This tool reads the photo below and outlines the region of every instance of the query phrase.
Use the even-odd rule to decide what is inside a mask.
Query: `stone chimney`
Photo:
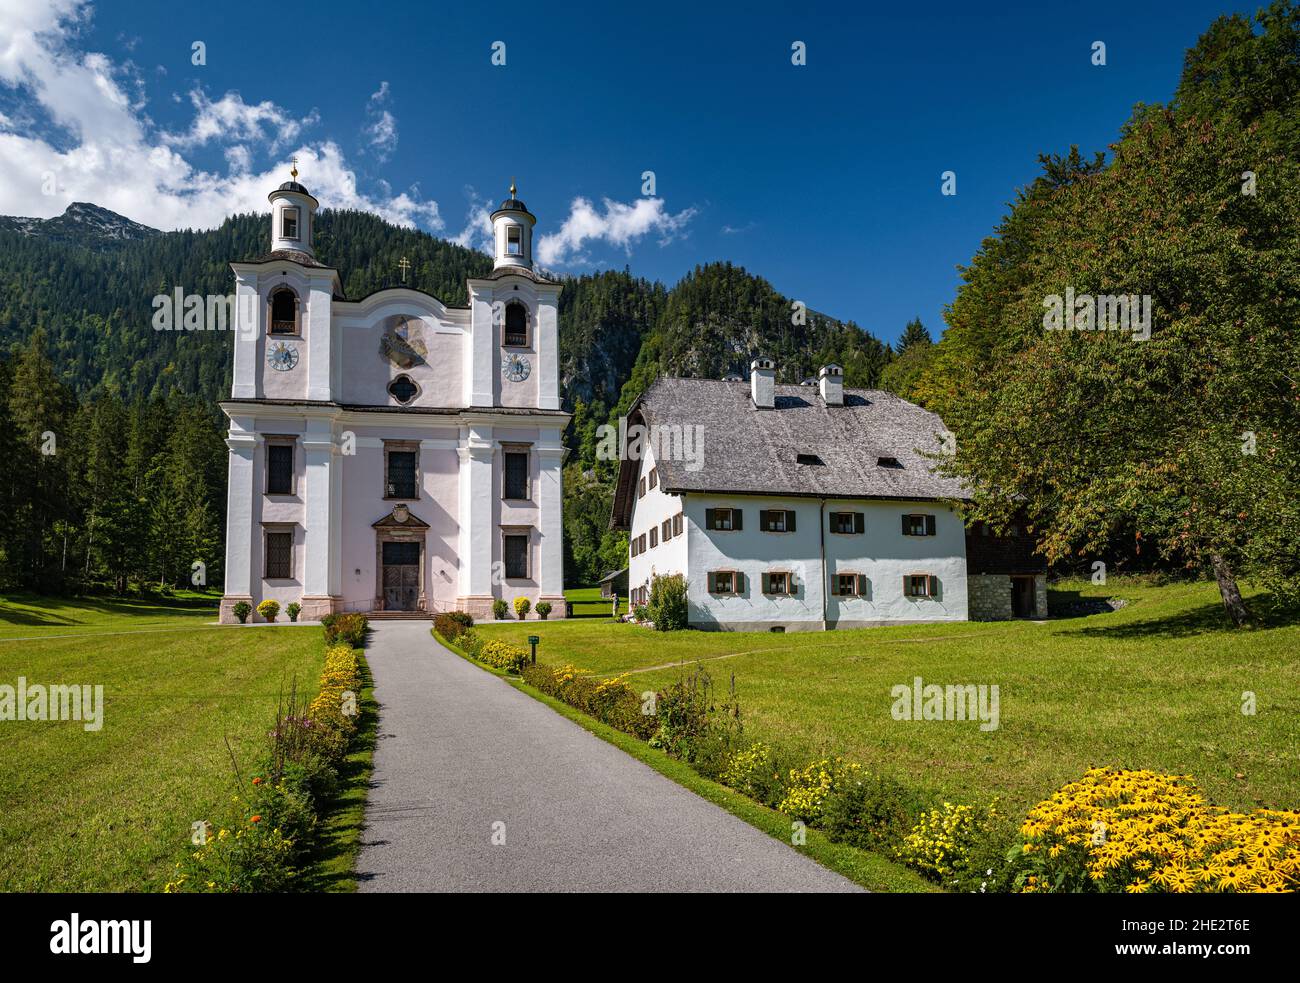
[[[834,364],[829,364],[822,367],[819,371],[819,383],[820,393],[825,405],[830,406],[843,406],[843,368]]]
[[[771,359],[760,356],[751,361],[751,394],[754,405],[758,408],[774,408],[775,392],[775,362]]]

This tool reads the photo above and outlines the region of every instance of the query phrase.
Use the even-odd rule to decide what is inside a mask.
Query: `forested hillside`
[[[225,508],[222,421],[216,402],[229,392],[231,344],[225,332],[154,331],[152,298],[179,286],[188,294],[222,294],[234,290],[228,262],[260,256],[269,238],[269,216],[236,215],[214,231],[159,233],[91,205],[78,204],[57,220],[0,219],[0,351],[10,352],[0,380],[0,421],[22,460],[4,494],[6,520],[0,532],[0,585],[57,588],[89,581],[121,589],[130,583],[185,584],[190,576],[186,553],[205,564],[211,581],[219,583]],[[892,354],[887,347],[855,326],[797,310],[766,281],[728,263],[696,268],[672,289],[635,276],[628,269],[565,278],[560,307],[561,386],[566,407],[576,412],[566,477],[565,519],[568,578],[584,584],[624,561],[625,538],[607,531],[613,468],[594,460],[594,428],[624,408],[660,373],[719,376],[746,368],[758,351],[776,357],[783,381],[799,381],[829,360],[843,363],[848,385],[876,385]],[[465,278],[489,272],[492,260],[481,253],[357,212],[322,210],[314,233],[317,258],[339,269],[351,299],[400,282],[399,259],[412,262],[406,282],[454,305],[467,302]],[[196,459],[189,460],[165,421],[182,417]],[[39,437],[49,430],[62,442],[54,456],[39,454]],[[157,502],[163,486],[185,488],[184,501]],[[39,395],[28,391],[34,377],[46,379]],[[85,462],[104,447],[92,476]],[[79,468],[87,481],[71,480]]]

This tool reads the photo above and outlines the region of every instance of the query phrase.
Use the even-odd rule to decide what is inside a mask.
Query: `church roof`
[[[298,250],[274,250],[260,256],[250,262],[263,263],[281,260],[293,262],[303,266],[327,269],[331,267],[317,260],[308,253]]]
[[[288,181],[280,185],[278,190],[283,191],[287,191],[299,193],[306,195],[310,195],[307,189],[301,184],[295,181]]]
[[[554,284],[559,282],[540,273],[528,267],[511,265],[499,267],[482,276],[467,278],[473,280],[494,280],[513,275],[518,275],[537,283]]]
[[[806,497],[929,500],[968,498],[963,483],[936,472],[935,461],[925,455],[940,452],[941,418],[884,390],[844,389],[844,406],[826,406],[816,391],[800,385],[776,385],[773,409],[754,407],[749,384],[717,380],[662,377],[628,411],[628,424],[702,429],[685,431],[700,438],[699,469],[681,453],[655,456],[660,486],[667,493],[715,493]],[[620,467],[611,525],[622,529],[630,519],[640,462],[625,460]]]

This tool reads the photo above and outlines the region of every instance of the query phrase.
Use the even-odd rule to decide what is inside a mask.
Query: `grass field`
[[[277,698],[296,679],[300,690],[314,691],[324,656],[319,627],[214,628],[215,602],[198,598],[169,603],[96,600],[49,600],[0,597],[0,684],[15,685],[20,675],[31,683],[103,685],[105,706],[102,731],[86,732],[80,722],[0,721],[0,890],[158,890],[193,821],[200,819],[232,788],[227,739],[244,766],[274,715]]]
[[[612,599],[602,598],[599,587],[569,589],[565,591],[566,600],[574,603],[574,618],[607,618],[611,615]],[[620,594],[619,609],[620,614],[628,612],[627,596]]]
[[[629,672],[632,687],[659,688],[685,671],[671,663],[700,661],[721,688],[734,672],[747,733],[808,757],[839,753],[932,794],[974,803],[999,795],[1008,808],[1018,813],[1095,764],[1192,774],[1214,801],[1236,808],[1300,805],[1300,659],[1300,623],[1243,631],[1226,628],[1214,584],[1147,585],[1113,580],[1106,588],[1084,583],[1062,585],[1052,598],[1120,596],[1130,603],[1118,612],[1048,622],[960,623],[800,634],[657,632],[604,619],[484,624],[483,635],[521,642],[528,633],[541,636],[538,659],[554,665],[569,662],[602,676]],[[965,721],[894,721],[890,688],[917,677],[938,684],[997,684],[1000,689],[1000,727],[992,732]],[[1256,714],[1242,714],[1244,692],[1255,693]]]

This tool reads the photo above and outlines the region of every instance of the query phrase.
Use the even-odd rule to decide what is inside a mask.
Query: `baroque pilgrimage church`
[[[230,422],[227,548],[221,622],[232,623],[237,602],[301,602],[303,620],[343,611],[430,612],[455,608],[489,618],[494,599],[546,601],[563,617],[562,434],[570,416],[560,409],[557,332],[560,285],[533,271],[533,216],[514,191],[492,215],[496,257],[491,275],[467,280],[469,306],[454,308],[411,286],[388,288],[354,300],[344,297],[339,272],[316,260],[311,242],[317,201],[302,184],[293,179],[272,192],[271,250],[255,261],[234,263],[237,314],[232,393],[221,405]]]

